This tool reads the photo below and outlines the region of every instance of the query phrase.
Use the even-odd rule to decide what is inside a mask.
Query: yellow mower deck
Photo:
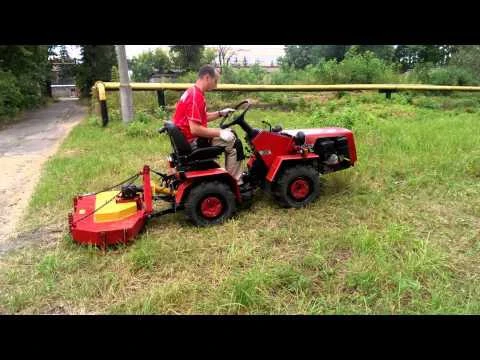
[[[111,202],[106,205],[95,212],[94,217],[94,222],[98,223],[122,220],[129,217],[137,212],[137,202],[135,201],[121,202],[117,203],[116,200],[112,200]],[[103,192],[96,195],[95,208],[97,209],[103,205],[117,194],[120,192],[116,191],[106,191],[108,192]]]

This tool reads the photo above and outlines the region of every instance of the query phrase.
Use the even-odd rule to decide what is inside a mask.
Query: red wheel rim
[[[214,218],[218,216],[222,213],[223,207],[223,205],[220,199],[214,196],[209,196],[204,199],[201,203],[200,207],[202,215],[207,218]]]
[[[301,200],[307,197],[310,192],[310,187],[309,182],[303,179],[298,179],[291,183],[290,188],[290,192],[293,198],[297,200]]]

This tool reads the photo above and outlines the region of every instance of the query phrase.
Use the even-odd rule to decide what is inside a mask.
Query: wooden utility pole
[[[123,121],[126,124],[133,120],[133,103],[132,90],[130,86],[128,71],[128,67],[125,48],[125,45],[116,45],[116,50],[118,62],[118,66],[120,81],[120,91],[121,113]]]

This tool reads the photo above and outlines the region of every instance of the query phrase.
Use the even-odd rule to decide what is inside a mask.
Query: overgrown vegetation
[[[49,47],[38,45],[34,46],[0,45],[0,122],[15,116],[21,110],[38,106],[45,102],[45,97],[48,92],[47,86],[50,75],[50,67],[48,61]]]
[[[167,156],[171,150],[167,136],[153,135],[170,113],[156,111],[154,94],[135,93],[136,119],[128,128],[120,122],[115,96],[109,96],[110,125],[103,129],[94,115],[73,130],[56,156],[47,163],[23,224],[30,229],[58,224],[64,235],[59,241],[38,240],[37,244],[0,257],[0,313],[11,313],[212,314],[443,314],[480,312],[480,283],[479,268],[480,168],[477,129],[480,104],[478,95],[458,94],[443,96],[398,93],[389,100],[376,93],[346,94],[339,98],[307,94],[248,94],[255,102],[269,102],[270,110],[253,107],[246,117],[255,127],[263,127],[262,119],[291,129],[337,125],[353,128],[356,138],[359,163],[354,168],[324,177],[322,194],[318,201],[303,209],[281,209],[266,195],[258,193],[251,209],[240,213],[224,225],[199,229],[185,222],[181,212],[154,220],[133,244],[106,252],[74,244],[65,230],[73,194],[101,189],[131,175],[146,163],[159,170],[165,169]],[[207,93],[212,109],[237,102],[246,95],[223,99],[221,94]]]
[[[160,48],[140,54],[129,61],[133,81],[149,81],[152,75],[172,70],[186,72],[175,81],[188,82],[195,82],[197,69],[201,64],[216,63],[223,71],[222,83],[259,84],[325,84],[358,83],[421,83],[439,85],[480,85],[479,70],[480,47],[476,45],[399,45],[395,47],[391,45],[289,45],[285,47],[285,56],[278,60],[281,65],[280,70],[269,73],[257,64],[248,64],[246,57],[241,62],[248,68],[237,68],[231,65],[239,65],[238,57],[233,64],[234,50],[228,46],[220,45],[216,48],[206,48],[202,45],[171,45],[168,53]],[[52,65],[48,59],[67,64],[72,62],[64,45],[36,46],[0,46],[0,120],[14,117],[20,110],[34,107],[45,102],[45,96],[49,94]],[[60,67],[60,77],[70,79],[74,77],[83,97],[90,97],[91,86],[98,80],[105,81],[118,80],[117,60],[113,45],[81,45],[82,58],[79,63]]]
[[[224,83],[255,84],[322,84],[363,83],[418,83],[438,85],[478,85],[480,80],[477,69],[475,57],[469,57],[464,53],[475,52],[475,47],[467,48],[461,48],[464,60],[460,62],[459,55],[454,54],[451,63],[446,63],[429,61],[428,57],[423,61],[414,63],[407,73],[403,71],[403,62],[384,59],[378,56],[371,50],[362,50],[358,47],[351,47],[346,53],[342,55],[341,59],[322,57],[303,66],[295,66],[296,63],[283,60],[282,67],[277,71],[268,74],[258,63],[247,68],[235,68],[231,66],[223,66],[222,81]],[[178,78],[177,82],[193,82],[196,77],[195,72],[190,72]]]
[[[83,97],[90,97],[92,87],[96,81],[110,81],[112,74],[112,67],[117,64],[117,60],[114,45],[83,45],[81,48],[81,54],[82,58],[81,62],[76,69],[76,81],[77,85],[80,89],[81,95]]]

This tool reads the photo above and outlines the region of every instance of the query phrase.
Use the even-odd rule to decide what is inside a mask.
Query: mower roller
[[[353,167],[357,159],[354,137],[350,130],[337,127],[285,130],[280,126],[273,127],[267,122],[268,129],[253,128],[245,121],[245,115],[252,105],[247,101],[242,101],[235,109],[245,108],[239,115],[229,122],[230,117],[223,118],[219,127],[224,129],[237,124],[244,132],[249,154],[247,169],[242,175],[243,184],[239,186],[234,178],[216,162],[218,157],[225,151],[223,147],[211,146],[208,139],[198,139],[199,148],[193,149],[180,130],[170,121],[165,121],[163,128],[159,129],[160,134],[167,133],[170,139],[173,151],[168,158],[168,170],[166,174],[151,169],[146,164],[142,171],[114,187],[95,193],[79,195],[74,198],[74,210],[69,215],[69,226],[72,237],[76,242],[104,247],[131,241],[142,230],[149,219],[184,209],[187,219],[195,225],[202,226],[218,224],[233,216],[238,208],[250,204],[255,191],[259,188],[271,194],[281,207],[299,208],[311,203],[319,196],[321,175]],[[240,139],[236,135],[237,160],[245,160],[245,150]],[[165,210],[155,210],[153,204],[159,202],[170,204]],[[142,184],[136,185],[132,182],[142,176]],[[112,190],[121,185],[121,190]]]

